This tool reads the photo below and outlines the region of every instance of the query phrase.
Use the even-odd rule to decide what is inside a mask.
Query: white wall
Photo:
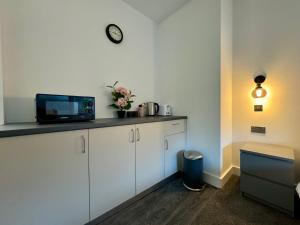
[[[158,26],[157,49],[156,97],[163,103],[168,103],[172,105],[174,109],[174,114],[188,116],[188,147],[199,151],[204,154],[204,167],[205,171],[219,177],[220,171],[220,57],[220,0],[192,0],[185,5],[178,11],[169,17]]]
[[[0,22],[0,124],[1,126],[4,122],[4,117],[3,100],[3,76],[2,59],[2,42],[1,25],[1,19]]]
[[[296,150],[298,179],[300,179],[300,107],[299,101],[300,91],[299,87],[300,81],[300,77],[299,73],[300,69],[300,31],[299,27],[300,15],[300,0],[234,0],[234,64],[233,87],[233,139],[235,147],[234,158],[234,164],[239,166],[239,157],[238,150],[243,141],[253,141],[278,144],[292,147]],[[253,112],[253,100],[250,95],[251,92],[255,86],[253,79],[254,75],[259,72],[267,72],[267,80],[263,86],[267,88],[269,94],[265,104],[264,112],[258,113]],[[250,134],[250,125],[266,126],[267,130],[266,135]]]
[[[221,174],[227,173],[225,172],[230,169],[232,164],[232,62],[232,49],[233,41],[232,43],[233,29],[233,15],[232,17],[233,9],[233,0],[221,0],[221,97],[220,95],[221,103],[221,139]]]
[[[4,82],[5,122],[17,122],[34,121],[34,97],[37,92],[96,96],[96,117],[112,117],[112,110],[106,106],[110,103],[105,85],[111,84],[118,79],[122,84],[132,89],[137,96],[136,103],[154,99],[154,23],[121,0],[91,0],[87,1],[79,0],[28,0],[24,1],[14,0],[1,0],[1,6],[3,14],[3,50]],[[120,45],[115,45],[108,40],[105,34],[105,27],[110,23],[116,23],[124,30],[124,42]]]

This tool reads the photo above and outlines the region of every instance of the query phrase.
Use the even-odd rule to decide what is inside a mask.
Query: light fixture
[[[262,112],[263,110],[263,104],[262,102],[263,98],[267,96],[267,91],[262,87],[262,83],[266,80],[266,76],[264,75],[259,75],[255,77],[254,82],[256,83],[256,87],[252,92],[252,97],[257,100],[255,100],[254,111],[257,112]]]
[[[266,97],[267,93],[267,91],[260,85],[266,80],[266,76],[264,75],[260,75],[256,76],[254,80],[257,85],[255,89],[253,90],[252,95],[253,98],[262,98]]]

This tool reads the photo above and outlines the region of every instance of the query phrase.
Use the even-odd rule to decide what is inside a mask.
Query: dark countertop
[[[132,118],[127,118],[123,119],[111,118],[97,119],[93,121],[85,122],[64,123],[58,124],[49,124],[41,125],[33,122],[31,123],[16,123],[1,125],[0,128],[0,138],[7,137],[21,136],[28,135],[38,134],[67,131],[87,129],[100,128],[117,126],[138,124],[145,123],[159,122],[168,121],[174,120],[187,119],[187,116],[152,116],[154,117]]]

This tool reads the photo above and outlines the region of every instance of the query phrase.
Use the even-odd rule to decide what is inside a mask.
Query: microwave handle
[[[37,105],[36,96],[34,99],[34,105],[35,117],[37,120]]]

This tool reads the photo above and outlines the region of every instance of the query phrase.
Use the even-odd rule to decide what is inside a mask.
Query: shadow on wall
[[[31,122],[36,122],[35,113],[36,115],[35,108],[35,98],[33,94],[32,97],[4,97],[4,119],[5,123]],[[111,104],[112,100],[111,94],[104,84],[98,88],[96,93],[82,93],[76,94],[76,92],[66,93],[62,91],[58,92],[60,94],[73,95],[92,96],[96,96],[96,118],[104,118],[117,117],[116,110],[112,109],[109,105]],[[49,94],[58,94],[55,91],[48,91]],[[44,93],[42,92],[36,92],[39,93]],[[136,108],[131,108],[134,109]]]
[[[182,172],[183,172],[184,168],[184,152],[187,150],[182,150],[178,152],[177,155],[177,162],[178,170]]]
[[[222,158],[223,162],[222,163],[222,167],[221,176],[223,176],[227,171],[228,170],[230,169],[233,163],[233,158],[232,160],[233,155],[232,144],[229,144],[222,148]]]
[[[232,164],[233,166],[240,167],[240,149],[248,142],[234,142],[236,143],[232,143]]]
[[[35,99],[33,98],[19,97],[4,97],[4,117],[5,123],[26,122],[34,122],[36,121],[35,116]]]

